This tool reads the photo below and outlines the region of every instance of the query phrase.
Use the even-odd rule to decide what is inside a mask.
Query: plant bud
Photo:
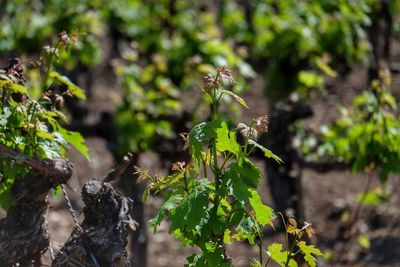
[[[64,98],[61,96],[57,94],[55,94],[54,97],[54,102],[57,109],[60,109],[64,107]]]

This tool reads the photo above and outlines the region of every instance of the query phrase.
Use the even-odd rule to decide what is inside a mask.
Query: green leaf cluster
[[[370,89],[354,97],[352,101],[352,105],[348,108],[340,107],[341,116],[333,125],[322,127],[322,134],[324,142],[319,148],[319,155],[330,155],[335,157],[339,161],[351,164],[354,172],[368,171],[372,169],[377,169],[380,178],[382,182],[386,181],[390,173],[400,173],[400,120],[397,108],[397,101],[389,91],[387,81],[381,80],[377,81],[372,84]]]
[[[243,44],[249,49],[251,55],[251,61],[266,66],[262,70],[268,82],[265,93],[272,100],[280,100],[288,96],[291,92],[296,91],[306,96],[309,94],[309,89],[323,87],[323,75],[332,76],[337,74],[329,67],[344,64],[350,65],[360,61],[366,63],[368,59],[369,45],[367,34],[367,29],[373,18],[373,12],[378,6],[377,0],[338,1],[316,0],[312,1],[292,0],[261,0],[249,2],[243,2],[232,0],[225,0],[221,10],[222,26],[226,35]]]
[[[286,222],[284,222],[286,228],[287,246],[287,250],[284,250],[283,245],[281,244],[274,243],[268,246],[267,251],[270,258],[280,266],[285,267],[296,267],[300,265],[295,261],[294,256],[298,254],[303,254],[303,259],[307,262],[309,266],[314,267],[317,265],[317,261],[316,256],[322,256],[323,254],[320,250],[313,245],[309,245],[301,238],[306,235],[310,238],[315,234],[314,230],[311,224],[305,222],[305,224],[302,228],[298,228],[296,220],[291,218]],[[289,235],[293,237],[290,242]]]
[[[121,53],[122,59],[115,68],[115,72],[119,76],[123,94],[117,113],[117,121],[122,141],[118,151],[122,154],[128,151],[141,151],[149,149],[159,138],[170,139],[175,138],[170,120],[183,117],[182,110],[189,111],[188,122],[196,121],[196,116],[205,108],[201,97],[192,97],[190,105],[194,109],[188,109],[181,105],[182,101],[193,88],[197,88],[202,76],[211,71],[214,65],[227,65],[231,66],[240,73],[234,90],[239,91],[246,87],[245,79],[254,76],[254,72],[249,64],[245,62],[245,56],[240,54],[233,44],[233,40],[225,39],[222,30],[218,25],[218,11],[211,9],[206,9],[200,12],[200,9],[204,7],[204,3],[184,0],[170,1],[153,1],[135,0],[131,1],[113,1],[109,2],[110,16],[121,34],[129,40],[134,41],[134,45],[123,49]],[[236,98],[228,93],[226,97],[241,102],[240,98]]]
[[[67,122],[67,117],[58,109],[63,107],[56,102],[63,102],[62,96],[54,93],[48,87],[44,88],[39,98],[35,99],[31,92],[30,88],[25,87],[21,82],[17,83],[14,74],[15,70],[2,71],[0,78],[0,144],[19,152],[24,153],[21,155],[32,157],[39,159],[51,159],[57,157],[65,157],[68,146],[72,145],[87,158],[89,157],[88,149],[84,143],[84,139],[79,133],[70,131],[62,127],[61,123]],[[22,179],[29,172],[29,168],[23,165],[20,158],[16,158],[11,161],[0,158],[0,204],[3,208],[7,208],[13,201],[10,190],[17,179]],[[65,77],[52,70],[52,65],[51,60],[42,61],[46,71],[40,73],[40,80],[49,82],[53,85],[58,84],[64,85],[68,88],[65,94],[85,99],[85,95],[81,89],[72,83]],[[43,85],[48,84],[44,81]]]
[[[195,254],[188,258],[187,266],[232,266],[232,262],[226,254],[225,246],[232,243],[232,239],[240,241],[246,240],[253,245],[262,235],[262,227],[272,223],[275,215],[272,209],[264,204],[256,189],[262,172],[249,159],[250,154],[256,149],[267,150],[253,140],[250,145],[249,136],[244,136],[245,144],[239,143],[235,130],[230,129],[226,123],[220,119],[218,109],[213,109],[211,121],[200,123],[193,127],[187,138],[189,151],[193,159],[192,163],[177,162],[173,166],[173,173],[166,177],[153,177],[144,171],[137,171],[142,179],[147,179],[150,183],[146,191],[145,196],[146,198],[150,189],[164,196],[164,201],[158,213],[150,222],[155,231],[164,219],[170,222],[169,231],[185,244],[200,248],[201,254]],[[226,91],[219,89],[219,83],[203,92],[210,96],[214,107]],[[223,73],[230,73],[224,68],[218,68],[214,81],[222,80]],[[267,156],[282,162],[279,158],[268,150]]]
[[[68,69],[73,69],[78,63],[83,65],[90,66],[99,62],[100,58],[100,37],[104,28],[104,14],[102,1],[72,1],[54,0],[50,1],[30,0],[3,0],[2,5],[3,15],[0,20],[0,54],[4,54],[13,51],[20,53],[30,53],[37,52],[41,47],[45,43],[55,35],[53,34],[63,31],[74,33],[77,38],[74,48],[70,52],[64,51],[59,51],[59,58],[62,63],[52,62],[55,64],[59,64]]]

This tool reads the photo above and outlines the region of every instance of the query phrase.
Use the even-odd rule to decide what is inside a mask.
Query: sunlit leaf
[[[273,153],[273,152],[259,144],[253,140],[249,139],[248,142],[249,144],[253,145],[263,151],[265,156],[268,158],[272,158],[279,163],[283,163],[283,160],[279,157]]]
[[[246,103],[243,98],[239,97],[238,95],[231,91],[227,90],[220,89],[217,91],[223,94],[226,94],[230,96],[238,103],[244,107],[248,109],[249,109],[248,105]]]
[[[62,75],[54,71],[51,71],[49,75],[49,76],[53,78],[62,84],[66,85],[69,91],[72,95],[77,97],[77,98],[85,100],[86,98],[86,96],[83,90],[71,82],[68,77]]]
[[[269,256],[277,263],[282,267],[286,266],[293,267],[298,267],[297,263],[292,259],[289,260],[287,266],[286,264],[288,256],[289,255],[287,251],[282,251],[283,249],[283,245],[281,244],[274,243],[270,245],[269,245],[267,249]]]
[[[216,129],[216,145],[218,150],[222,152],[227,151],[228,151],[238,156],[240,151],[240,147],[236,140],[236,136],[235,132],[229,131],[229,130],[225,122],[222,122],[219,128]]]
[[[253,209],[255,213],[255,216],[257,221],[260,225],[265,226],[266,224],[270,224],[275,216],[273,210],[264,204],[263,203],[260,196],[257,191],[253,190],[250,190],[251,194],[251,198],[249,200],[250,204]]]
[[[304,258],[308,264],[312,267],[315,267],[317,263],[317,261],[315,257],[313,256],[322,256],[323,254],[320,250],[313,245],[308,245],[304,242],[306,241],[301,241],[297,243],[297,245],[302,253],[304,254]]]
[[[80,133],[71,131],[69,131],[61,127],[58,130],[62,135],[66,141],[76,148],[85,158],[89,159],[89,150],[87,146],[85,145],[84,140]]]
[[[363,235],[359,235],[359,236],[357,240],[360,245],[365,249],[369,249],[371,245],[370,242],[369,238],[367,236]]]

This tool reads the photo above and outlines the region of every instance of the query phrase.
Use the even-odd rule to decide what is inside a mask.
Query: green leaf
[[[223,178],[223,184],[224,186],[227,190],[229,194],[233,196],[238,200],[246,203],[251,196],[250,192],[249,192],[248,188],[243,180],[239,175],[238,177],[238,173],[228,170],[230,171],[225,172]]]
[[[365,249],[369,249],[371,245],[370,242],[369,238],[367,236],[363,235],[359,235],[359,236],[357,240],[360,245]]]
[[[232,244],[231,234],[231,230],[230,229],[226,229],[224,232],[223,240],[225,244]]]
[[[319,75],[310,71],[300,71],[300,72],[298,75],[299,82],[301,82],[305,86],[308,88],[320,88],[323,84],[323,78]]]
[[[187,258],[187,264],[183,265],[186,267],[208,267],[204,254],[200,253],[202,254],[194,254]]]
[[[83,90],[79,87],[71,82],[68,77],[62,75],[57,72],[53,71],[51,71],[49,75],[52,79],[53,78],[62,84],[66,85],[70,93],[80,99],[85,100],[86,98],[86,96]]]
[[[11,86],[8,88],[11,89],[12,92],[17,93],[27,93],[27,88],[22,85],[14,83],[11,83]]]
[[[164,217],[165,212],[167,212],[177,207],[180,203],[183,197],[179,194],[173,194],[171,190],[170,192],[166,197],[163,203],[155,217],[149,221],[149,223],[153,228],[154,232],[156,232],[158,227],[162,221]]]
[[[313,245],[308,245],[304,242],[306,241],[299,241],[297,245],[300,249],[300,251],[304,254],[304,258],[308,264],[312,267],[315,267],[317,263],[317,261],[315,257],[312,255],[321,256],[324,254],[322,252]]]
[[[5,173],[1,173],[5,176],[3,177],[1,177],[0,188],[0,205],[4,210],[8,210],[9,207],[12,201],[12,196],[13,198],[11,191],[11,187],[14,182],[14,178],[16,177],[7,177]]]
[[[282,244],[274,243],[269,246],[268,246],[267,250],[271,258],[282,267],[284,267],[286,264],[288,253],[287,251],[282,251],[283,247],[283,245]],[[290,259],[289,262],[288,266],[291,267],[298,267],[297,263],[292,259]]]
[[[241,216],[241,219],[237,227],[236,226],[236,231],[237,233],[233,235],[233,239],[234,238],[239,241],[247,239],[250,244],[253,245],[256,237],[256,234],[254,230],[257,226],[255,222],[251,217],[246,215],[242,210],[241,212],[237,212],[235,215],[237,214]]]
[[[232,263],[224,259],[224,252],[222,248],[218,248],[214,250],[216,251],[210,252],[205,252],[204,255],[206,259],[207,263],[207,266],[224,267],[229,267],[233,266]]]
[[[222,152],[227,151],[228,151],[238,156],[240,152],[240,145],[237,143],[236,138],[235,132],[231,131],[229,131],[227,124],[223,121],[219,128],[216,129],[216,145],[218,150]]]
[[[11,81],[4,80],[0,80],[0,88],[4,87],[7,88],[7,93],[26,93],[28,92],[27,88],[22,85],[15,83]]]
[[[169,218],[172,223],[170,228],[171,232],[179,228],[181,232],[196,230],[199,234],[201,231],[201,223],[207,221],[209,216],[208,211],[208,198],[207,194],[208,190],[206,189],[202,191],[196,191],[192,193],[182,200],[179,206],[174,209],[169,217]]]
[[[52,191],[53,195],[57,197],[61,196],[62,190],[61,185],[58,185],[58,186],[52,189]]]
[[[323,58],[318,57],[315,59],[315,63],[318,68],[325,74],[333,78],[337,76],[337,73],[326,63],[321,59]]]
[[[8,107],[4,107],[2,111],[2,115],[0,117],[0,126],[6,126],[8,122],[9,117],[12,115],[12,112],[10,108]]]
[[[252,207],[255,213],[255,216],[257,221],[260,225],[265,226],[266,224],[270,224],[275,216],[273,210],[264,204],[263,204],[260,196],[257,191],[253,190],[250,190],[251,194],[251,198],[249,199],[251,207]]]
[[[228,90],[220,89],[217,91],[222,94],[226,94],[230,96],[238,103],[244,107],[248,109],[249,109],[249,108],[245,101],[239,96],[233,92]]]
[[[283,163],[283,160],[268,149],[262,146],[253,140],[249,139],[248,142],[249,144],[253,145],[263,151],[265,156],[268,158],[272,158],[279,163]]]
[[[255,260],[254,259],[252,263],[251,261],[250,267],[263,267],[259,261]]]
[[[249,159],[245,158],[244,158],[241,164],[234,162],[229,165],[229,170],[236,173],[245,184],[249,187],[253,188],[257,188],[259,180],[261,176],[261,172]]]
[[[0,205],[3,209],[7,211],[8,210],[10,206],[13,201],[13,196],[11,192],[11,188],[9,186],[6,190],[5,188],[4,190],[0,188]]]
[[[214,121],[206,123],[204,122],[194,126],[189,135],[189,148],[190,152],[198,164],[199,163],[201,162],[201,153],[203,150],[202,146],[204,142],[209,141],[213,138],[216,138],[216,129],[220,127],[221,123],[220,121]]]
[[[197,193],[196,193],[191,197],[190,202],[190,207],[189,211],[187,215],[187,228],[190,229],[196,229],[199,233],[201,232],[199,228],[198,227],[202,221],[202,220],[206,221],[209,217],[208,212],[208,197],[205,191]]]
[[[364,193],[358,194],[356,197],[357,202],[367,206],[374,206],[378,205],[383,202],[384,198],[385,199],[383,191],[378,189],[376,189]]]
[[[65,140],[66,141],[72,145],[87,159],[89,159],[89,151],[87,146],[85,145],[84,140],[80,133],[71,131],[69,131],[61,127],[59,127],[58,131],[60,132]]]

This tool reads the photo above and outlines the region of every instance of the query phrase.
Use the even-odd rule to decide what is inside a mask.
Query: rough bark
[[[274,106],[271,113],[268,134],[262,142],[267,144],[267,147],[280,157],[285,162],[281,164],[277,163],[273,160],[267,159],[266,169],[267,179],[276,210],[282,212],[291,218],[293,216],[301,220],[305,220],[305,216],[302,198],[302,184],[301,182],[302,168],[298,161],[298,155],[296,149],[292,147],[293,132],[290,128],[295,121],[308,117],[312,115],[312,110],[307,106],[297,103],[291,103],[290,101],[280,106]]]
[[[369,40],[372,46],[372,55],[373,53],[372,61],[369,68],[368,73],[369,82],[375,79],[379,78],[379,70],[385,68],[389,68],[390,63],[391,41],[393,26],[393,16],[390,10],[390,4],[391,0],[381,0],[377,5],[376,9],[371,16],[372,18],[372,23],[369,29]]]
[[[26,176],[19,179],[13,184],[11,190],[14,203],[10,207],[5,218],[0,221],[0,266],[40,266],[40,258],[49,246],[49,238],[46,228],[45,214],[47,207],[47,196],[50,190],[58,185],[66,183],[72,175],[72,165],[67,159],[57,158],[50,160],[42,160],[29,157],[20,152],[8,148],[0,144],[0,157],[12,160],[17,159],[23,164],[32,168]],[[132,155],[129,154],[123,158],[122,163],[108,173],[102,181],[94,180],[87,182],[82,188],[82,198],[85,205],[84,212],[85,218],[78,231],[74,231],[68,241],[60,251],[52,265],[53,266],[129,266],[126,249],[128,232],[135,229],[136,225],[130,216],[133,202],[130,198],[122,197],[107,181],[117,180],[132,162]]]
[[[143,267],[147,266],[147,224],[145,216],[145,209],[144,204],[141,198],[144,190],[144,185],[137,182],[138,176],[134,172],[133,165],[134,164],[130,165],[122,176],[117,186],[123,191],[124,195],[126,195],[133,198],[134,201],[133,206],[134,213],[132,213],[132,217],[138,224],[137,230],[131,233],[130,250],[131,251],[130,260],[133,266],[138,266]],[[137,157],[134,157],[133,161],[137,166]]]
[[[0,145],[0,156],[4,158],[13,159],[18,155],[18,158],[23,158],[22,162],[31,167],[31,171],[24,177],[17,180],[13,185],[11,190],[13,199],[15,203],[9,207],[6,218],[0,220],[0,266],[13,266],[18,263],[21,266],[30,266],[33,264],[39,267],[41,255],[48,247],[49,239],[45,226],[45,213],[47,206],[46,198],[50,189],[68,181],[72,174],[72,165],[68,160],[61,158],[56,158],[52,160],[42,160],[31,158],[23,154]]]
[[[129,266],[126,249],[128,232],[135,229],[135,222],[131,219],[130,214],[133,202],[131,199],[122,196],[108,183],[96,180],[92,180],[84,184],[82,191],[82,199],[85,204],[84,212],[85,218],[81,225],[82,231],[73,233],[71,237],[60,251],[53,262],[52,266],[95,266]]]

